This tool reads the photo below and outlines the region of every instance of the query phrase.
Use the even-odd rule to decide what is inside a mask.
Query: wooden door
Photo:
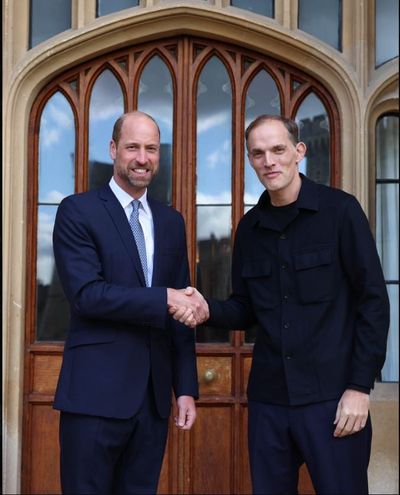
[[[138,108],[152,114],[160,123],[162,139],[160,174],[152,187],[151,194],[181,210],[186,222],[192,280],[206,296],[224,298],[229,294],[231,249],[235,228],[243,213],[257,201],[262,189],[246,164],[244,149],[244,126],[259,113],[279,113],[300,119],[303,126],[303,137],[315,151],[308,159],[306,173],[319,181],[336,185],[339,181],[339,122],[337,109],[328,92],[315,80],[297,69],[274,59],[225,43],[182,36],[124,49],[87,62],[56,77],[46,85],[35,100],[30,117],[29,138],[28,264],[23,427],[22,493],[59,493],[58,442],[58,412],[51,409],[68,322],[68,308],[57,277],[52,256],[51,233],[58,204],[63,196],[93,188],[109,180],[112,168],[106,151],[113,121],[122,112]],[[159,493],[247,493],[251,492],[248,467],[246,426],[247,420],[246,388],[255,333],[254,329],[222,331],[203,326],[196,331],[200,394],[197,422],[191,432],[181,432],[171,425],[159,489]],[[305,494],[311,491],[306,472],[299,481]],[[103,136],[103,142],[95,142],[96,136]]]

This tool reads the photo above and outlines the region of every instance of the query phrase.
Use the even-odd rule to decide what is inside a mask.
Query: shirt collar
[[[319,211],[319,192],[318,194],[319,185],[309,179],[300,172],[300,175],[302,182],[298,197],[295,204],[298,209],[305,209],[315,211]],[[270,196],[267,190],[265,190],[258,201],[257,207],[257,214],[254,218],[253,225],[261,221],[263,224],[267,223],[269,227],[270,223],[263,213],[266,211],[271,203]]]
[[[111,189],[120,203],[123,208],[125,209],[130,205],[134,198],[120,187],[115,180],[113,176],[109,183]],[[146,213],[151,214],[151,213],[147,198],[147,188],[143,195],[139,198],[138,198],[142,206]]]

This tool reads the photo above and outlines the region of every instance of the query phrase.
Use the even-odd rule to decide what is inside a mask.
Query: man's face
[[[118,185],[133,197],[138,198],[143,194],[153,178],[158,173],[159,167],[159,158],[160,140],[158,130],[153,121],[147,117],[142,115],[131,115],[126,117],[122,125],[120,138],[117,145],[113,140],[110,143],[110,155],[114,162],[114,178]]]
[[[295,145],[291,140],[287,130],[282,122],[271,120],[262,123],[251,131],[248,140],[248,154],[249,160],[259,179],[264,186],[269,192],[272,199],[277,196],[281,197],[287,195],[290,200],[291,192],[295,190],[301,182],[298,170],[298,164],[303,158],[305,154],[306,148],[305,144],[300,142]]]

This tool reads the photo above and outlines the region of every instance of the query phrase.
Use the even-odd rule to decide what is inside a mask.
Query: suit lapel
[[[142,267],[134,238],[125,213],[121,205],[107,184],[105,187],[99,190],[99,198],[110,216],[116,228],[127,251],[128,255],[132,261],[138,276],[143,286],[146,286]]]

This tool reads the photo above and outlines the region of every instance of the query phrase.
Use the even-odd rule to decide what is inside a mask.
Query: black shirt
[[[302,175],[302,185],[297,201],[283,209],[272,207],[268,192],[264,192],[257,205],[242,218],[237,229],[233,254],[232,273],[233,293],[227,301],[210,301],[210,325],[234,329],[247,328],[257,321],[259,328],[255,344],[248,388],[248,399],[269,403],[298,405],[339,398],[347,387],[369,392],[373,387],[375,378],[384,364],[389,323],[389,301],[380,262],[367,219],[355,197],[340,190],[316,184]]]

